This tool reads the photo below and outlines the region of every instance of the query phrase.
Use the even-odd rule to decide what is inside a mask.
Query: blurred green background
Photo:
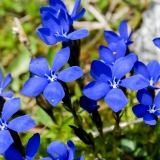
[[[35,159],[47,156],[46,151],[48,144],[54,140],[59,140],[65,142],[69,139],[73,140],[77,148],[76,158],[84,153],[86,156],[86,160],[92,160],[95,158],[95,154],[107,160],[111,159],[115,159],[113,149],[114,140],[112,131],[106,132],[104,142],[98,137],[95,138],[96,149],[96,153],[93,152],[90,146],[85,145],[84,143],[77,139],[73,132],[68,125],[74,125],[73,116],[63,108],[61,104],[53,108],[55,117],[58,121],[57,125],[53,124],[50,118],[41,108],[37,106],[35,99],[22,96],[19,92],[25,82],[29,76],[28,68],[31,57],[41,57],[43,56],[47,58],[49,65],[51,65],[55,53],[61,48],[61,44],[57,44],[53,46],[47,46],[41,41],[35,33],[36,29],[40,27],[41,23],[41,19],[39,9],[42,6],[48,6],[48,0],[0,0],[0,67],[5,75],[12,72],[13,80],[9,88],[15,92],[14,97],[21,97],[21,112],[31,114],[32,118],[36,121],[37,127],[24,134],[20,134],[23,144],[25,145],[30,137],[38,131],[41,135],[41,145],[38,153]],[[89,36],[83,39],[82,38],[81,54],[80,58],[81,66],[85,73],[83,77],[84,81],[84,85],[92,79],[89,74],[90,64],[93,59],[98,59],[98,48],[100,44],[107,45],[102,33],[106,29],[117,31],[119,25],[122,19],[126,19],[130,27],[135,31],[139,28],[142,22],[142,14],[150,5],[150,0],[82,0],[82,7],[86,8],[87,11],[83,18],[78,21],[80,22],[75,22],[75,28],[88,28],[90,32]],[[129,125],[122,130],[120,138],[118,140],[118,154],[116,158],[118,160],[156,160],[160,159],[160,130],[158,127],[152,128],[142,123],[138,123]],[[87,132],[98,132],[92,121],[89,114],[81,109],[79,107],[77,102],[82,94],[81,90],[75,82],[68,84],[72,98],[72,102],[81,117],[84,128]],[[111,109],[103,101],[99,101],[100,107],[99,111],[105,128],[109,127],[115,124]],[[137,103],[135,96],[136,93],[128,91],[129,102],[125,110],[121,122],[129,122],[136,119],[132,112],[132,106]],[[75,1],[64,0],[64,1],[70,11],[71,10]],[[1,156],[0,159],[4,159]]]

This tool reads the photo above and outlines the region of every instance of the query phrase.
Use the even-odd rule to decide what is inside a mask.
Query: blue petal
[[[46,78],[42,78],[40,77],[38,78],[31,78],[26,81],[23,87],[20,92],[22,94],[26,96],[32,97],[36,97],[37,96],[42,92],[43,92],[46,87],[48,84],[48,82]]]
[[[152,105],[153,102],[152,97],[152,96],[148,90],[144,89],[140,90],[137,92],[137,98],[140,103],[144,105],[148,105],[146,106]]]
[[[8,130],[2,130],[4,131],[0,131],[0,154],[4,153],[9,147],[13,142],[13,140]]]
[[[138,105],[135,105],[132,109],[133,112],[137,118],[141,118],[142,117],[147,113],[148,107],[146,105],[140,104],[136,104]]]
[[[74,7],[71,14],[71,17],[74,17],[78,11],[78,10],[80,6],[81,0],[76,0]]]
[[[34,58],[36,59],[31,59],[29,67],[30,72],[38,76],[43,77],[44,77],[45,74],[49,75],[50,74],[46,58]]]
[[[74,67],[70,67],[62,71],[58,74],[58,79],[64,82],[71,82],[79,78],[84,74],[82,69],[81,68],[77,66],[72,66]]]
[[[47,148],[47,152],[50,157],[54,160],[58,160],[56,159],[63,160],[67,160],[67,148],[65,144],[59,141],[55,141],[51,143]]]
[[[75,160],[84,160],[85,158],[85,156],[82,156],[77,159]]]
[[[67,38],[71,40],[76,40],[81,39],[87,36],[89,33],[87,29],[81,29],[74,31],[67,35]]]
[[[146,113],[143,118],[144,122],[147,124],[153,126],[151,125],[156,125],[157,121],[156,122],[156,118],[153,114],[149,113]]]
[[[158,110],[153,114],[156,115],[158,117],[160,117],[160,110]]]
[[[65,94],[63,89],[60,83],[58,82],[52,82],[45,88],[47,89],[45,89],[43,94],[46,99],[48,100],[51,105],[56,106],[63,98]]]
[[[2,72],[0,68],[0,88],[2,84],[2,80],[3,76],[2,78]]]
[[[96,110],[101,106],[96,105],[96,101],[90,99],[85,96],[82,96],[80,99],[80,106],[89,113],[92,113],[92,111]]]
[[[53,45],[57,43],[58,41],[52,32],[47,28],[39,28],[36,32],[36,33],[42,41],[48,45]]]
[[[99,81],[106,82],[112,78],[112,73],[111,68],[104,63],[98,60],[93,60],[91,65],[90,74],[94,79]]]
[[[75,21],[79,19],[85,14],[86,10],[83,8],[80,12],[73,17],[72,18],[73,21]]]
[[[51,32],[56,33],[57,32],[61,33],[62,31],[61,32],[60,21],[50,12],[44,12],[42,20],[42,24],[43,28],[48,28]]]
[[[149,72],[147,66],[143,63],[139,61],[137,61],[134,65],[134,73],[137,74],[141,74],[143,76],[147,79],[149,79]]]
[[[84,95],[93,100],[97,100],[96,101],[102,98],[108,93],[111,88],[109,85],[109,84],[103,82],[97,81],[93,81],[91,82],[84,87],[83,92]]]
[[[159,49],[160,47],[160,38],[155,38],[154,40],[153,38],[153,42]]]
[[[156,105],[155,109],[159,109],[160,107],[160,93],[159,91],[154,100],[154,102],[155,106]]]
[[[75,154],[76,148],[74,144],[70,139],[69,141],[68,139],[67,144],[69,148],[69,151],[70,149],[73,153],[74,156]]]
[[[63,2],[60,0],[49,0],[49,3],[51,7],[57,11],[61,9],[62,9],[67,12],[67,9]]]
[[[116,88],[111,90],[110,90],[106,96],[105,99],[105,101],[114,112],[118,112],[120,111],[127,105],[128,101],[128,100],[125,95],[121,89]]]
[[[129,45],[133,43],[133,41],[130,41],[131,37],[133,33],[133,32],[132,28],[131,31],[128,37],[127,43],[125,44]]]
[[[107,42],[110,43],[116,43],[122,39],[117,35],[117,34],[112,31],[104,31],[104,36]]]
[[[160,73],[160,65],[157,61],[154,61],[150,62],[147,66],[147,67],[151,78],[152,76],[155,81],[157,77]]]
[[[7,91],[2,93],[0,95],[2,97],[12,98],[14,94],[12,91]]]
[[[121,41],[117,43],[116,52],[116,59],[118,59],[122,57],[124,57],[124,56],[126,52],[126,48],[127,50],[126,45],[124,41]]]
[[[32,158],[33,159],[37,153],[40,145],[40,137],[39,133],[34,134],[31,138],[30,138],[26,147],[26,160],[28,158]]]
[[[23,160],[23,158],[19,151],[13,146],[11,145],[4,154],[5,159],[8,160]]]
[[[128,39],[128,29],[126,20],[123,20],[120,24],[119,28],[119,32],[122,39],[123,38],[126,42]]]
[[[120,79],[124,76],[129,72],[130,72],[135,62],[134,60],[136,55],[134,54],[130,54],[126,56],[118,59],[118,60],[115,61],[114,68],[113,73],[114,71],[114,75],[118,80]]]
[[[2,118],[4,122],[8,121],[9,118],[20,109],[20,98],[15,98],[11,99],[5,102],[4,105],[3,109],[2,110]]]
[[[99,53],[100,59],[101,59],[107,64],[113,65],[113,64],[115,61],[115,57],[112,51],[107,47],[101,45],[99,48]]]
[[[56,72],[66,63],[67,63],[68,60],[70,55],[70,51],[69,47],[65,47],[67,48],[64,48],[58,51],[55,56],[54,59],[53,63],[52,64],[52,71]]]
[[[45,15],[42,15],[46,12],[50,12],[54,15],[56,16],[57,15],[57,11],[50,7],[41,7],[40,9],[40,13],[42,17]]]
[[[73,160],[74,158],[75,152],[75,148],[76,150],[74,143],[70,140],[68,140],[67,142],[68,148],[69,146],[68,151],[68,159],[66,160]]]
[[[112,52],[116,52],[118,42],[116,43],[110,43],[109,42],[108,47]]]
[[[40,160],[54,160],[48,157],[39,159]]]
[[[70,27],[68,17],[66,16],[68,16],[66,12],[64,10],[60,10],[59,15],[58,13],[58,17],[57,17],[60,22],[61,27],[63,28],[63,32],[68,33]],[[61,32],[62,32],[62,31],[61,30]]]
[[[121,81],[120,86],[122,86],[126,88],[129,88],[131,90],[139,90],[145,88],[149,86],[149,81],[145,79],[142,75],[138,74],[139,75],[132,76],[128,78],[125,78],[125,79]]]
[[[25,116],[21,116],[10,121],[8,125],[8,129],[9,128],[17,132],[24,132],[36,126],[35,122],[33,120],[30,116],[31,115],[23,115]]]
[[[8,74],[4,79],[2,87],[4,89],[11,83],[12,79],[12,78],[11,74]]]

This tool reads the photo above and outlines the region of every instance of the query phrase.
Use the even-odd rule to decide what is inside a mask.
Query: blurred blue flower
[[[115,48],[116,45],[117,47],[117,43],[122,40],[124,41],[127,46],[133,43],[134,42],[130,41],[132,34],[132,29],[131,31],[128,35],[128,28],[126,20],[124,20],[120,23],[119,30],[119,34],[121,35],[117,35],[115,32],[111,31],[104,31],[104,36],[109,45],[109,48],[112,50],[111,48]]]
[[[91,82],[84,87],[83,91],[84,95],[91,99],[96,101],[104,97],[105,102],[107,103],[114,112],[118,112],[123,109],[128,102],[128,100],[123,92],[120,88],[121,86],[133,90],[139,90],[149,85],[149,81],[144,78],[143,76],[139,75],[132,76],[128,78],[123,79],[124,76],[129,72],[130,72],[137,58],[136,59],[136,55],[132,53],[115,61],[115,62],[112,69],[104,63],[100,61],[96,60],[93,61],[91,65],[91,69],[90,73],[91,75],[95,80]]]
[[[160,115],[160,91],[154,99],[154,100],[153,102],[152,96],[149,91],[145,90],[147,89],[142,89],[137,92],[137,98],[140,104],[135,105],[132,109],[133,111],[133,112],[137,118],[143,118],[144,123],[148,124],[149,125],[156,125],[157,121],[157,117],[159,117]]]
[[[3,81],[2,78],[2,72],[0,69],[0,96],[3,97],[12,98],[13,94],[13,92],[11,91],[4,91],[7,86],[11,83],[12,79],[12,78],[11,74],[8,74],[4,79]]]
[[[25,160],[33,160],[37,153],[40,145],[40,135],[37,133],[33,135],[29,140],[26,147],[26,153]],[[15,147],[11,145],[3,155],[6,159],[7,160],[24,160],[24,159],[21,154]]]
[[[84,8],[80,11],[78,12],[79,7],[80,7],[81,0],[76,0],[74,7],[71,14],[69,14],[67,9],[64,3],[62,2],[64,1],[58,0],[49,0],[49,7],[41,7],[40,10],[41,15],[43,18],[43,14],[46,12],[50,12],[57,18],[58,18],[60,10],[63,10],[66,14],[68,21],[69,19],[69,24],[72,25],[73,21],[77,20],[83,16],[86,10]]]
[[[149,81],[149,85],[146,87],[149,87],[153,89],[157,89],[159,88],[154,85],[158,82],[160,74],[160,65],[157,61],[153,61],[149,63],[148,64],[147,66],[143,63],[139,61],[137,61],[134,65],[134,72],[135,74],[139,74],[143,76],[145,79]]]
[[[68,18],[67,14],[64,10],[60,9],[58,12],[58,14],[56,18],[51,12],[44,12],[42,16],[42,28],[39,28],[36,32],[38,36],[39,36],[42,41],[48,45],[53,45],[57,43],[58,42],[67,42],[70,40],[77,40],[86,37],[88,34],[88,30],[86,29],[81,29],[74,31],[70,31],[70,22]]]
[[[39,159],[42,160],[74,160],[76,148],[74,144],[71,140],[68,140],[67,143],[67,145],[66,145],[63,143],[59,141],[53,141],[47,148],[47,152],[48,154],[51,158],[48,157]],[[82,156],[77,159],[75,160],[84,160],[84,158],[86,157]]]
[[[154,40],[153,38],[153,42],[159,49],[160,47],[160,38],[155,38]]]
[[[80,106],[89,113],[92,113],[92,111],[96,110],[101,106],[97,105],[97,104],[95,100],[92,100],[85,96],[82,96],[80,99]]]
[[[5,152],[13,142],[13,140],[9,131],[7,130],[10,129],[17,132],[24,132],[34,127],[35,127],[36,124],[35,123],[31,118],[29,115],[20,116],[20,117],[14,119],[9,122],[8,121],[13,114],[17,112],[20,108],[20,98],[14,98],[5,102],[3,107],[1,119],[0,117],[0,154]]]
[[[48,67],[47,60],[44,58],[40,58],[32,59],[30,63],[29,68],[30,72],[37,76],[28,79],[25,83],[21,91],[21,94],[32,97],[36,97],[37,96],[43,92],[44,97],[49,101],[49,103],[55,106],[62,100],[65,94],[62,86],[59,82],[59,80],[65,82],[71,82],[79,78],[83,75],[83,72],[81,68],[77,66],[73,66],[68,68],[64,70],[59,73],[57,73],[69,59],[70,51],[69,47],[65,47],[67,48],[62,49],[58,52],[56,54],[53,61],[51,70],[50,71]]]

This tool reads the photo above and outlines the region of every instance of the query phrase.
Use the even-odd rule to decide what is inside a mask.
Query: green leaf
[[[121,143],[121,146],[124,151],[128,153],[129,153],[133,152],[136,148],[136,144],[133,140],[127,139],[122,139],[120,143]]]
[[[137,148],[133,155],[134,155],[134,157],[138,158],[147,156],[147,152],[141,148]]]

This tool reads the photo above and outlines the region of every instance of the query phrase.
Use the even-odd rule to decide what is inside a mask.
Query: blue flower
[[[33,160],[37,153],[40,145],[40,135],[37,133],[33,135],[29,140],[26,147],[26,153],[25,160]],[[24,159],[21,154],[15,147],[11,145],[3,155],[6,159],[7,160],[14,160],[12,159],[19,160],[24,160]]]
[[[128,36],[128,28],[126,20],[124,20],[120,23],[119,30],[119,34],[121,35],[117,35],[115,32],[111,31],[104,31],[104,36],[110,47],[109,48],[111,47],[112,48],[110,45],[114,46],[115,45],[120,41],[123,40],[126,44],[127,46],[133,43],[134,42],[130,41],[132,34],[132,30]]]
[[[35,77],[29,78],[24,85],[21,91],[22,94],[28,96],[32,97],[36,97],[37,96],[43,92],[44,97],[49,101],[49,103],[55,106],[62,100],[65,94],[62,86],[59,82],[59,80],[65,82],[70,82],[75,80],[79,78],[83,75],[83,73],[82,69],[77,66],[73,66],[68,68],[64,70],[59,73],[58,72],[67,61],[68,61],[70,53],[69,47],[67,47],[63,49],[56,53],[52,66],[52,68],[50,71],[48,67],[47,60],[44,58],[40,58],[32,59],[29,66],[29,69],[32,74],[36,75]]]
[[[104,97],[105,102],[107,103],[114,112],[117,112],[123,109],[128,102],[128,101],[122,90],[120,88],[121,86],[133,90],[139,90],[149,85],[149,82],[143,76],[139,75],[132,76],[128,78],[122,79],[128,72],[130,72],[135,62],[135,54],[129,54],[128,56],[120,58],[121,59],[116,60],[114,64],[112,69],[104,63],[100,61],[96,60],[93,61],[91,65],[91,69],[90,73],[91,75],[95,80],[91,82],[84,87],[83,91],[84,95],[91,99],[96,101]]]
[[[85,96],[82,96],[80,99],[80,106],[89,113],[92,113],[92,111],[96,110],[101,106],[97,105],[96,101],[90,99]]]
[[[13,140],[10,133],[8,129],[10,129],[17,132],[24,132],[34,127],[35,127],[36,124],[35,123],[31,118],[29,115],[20,116],[20,117],[14,119],[9,122],[8,121],[13,114],[17,112],[20,108],[20,98],[13,98],[13,99],[6,101],[4,104],[2,112],[2,115],[0,119],[0,154],[5,152],[13,142]]]
[[[4,82],[2,79],[2,72],[0,69],[0,97],[4,97],[11,98],[13,96],[13,92],[11,91],[4,91],[7,86],[11,83],[12,79],[12,78],[11,74],[9,74],[4,78]]]
[[[149,85],[146,87],[149,87],[153,89],[157,89],[159,88],[154,85],[158,82],[160,74],[160,66],[158,62],[157,61],[153,61],[148,64],[147,66],[143,63],[139,61],[137,61],[134,66],[134,73],[137,74],[141,74],[145,79],[149,81]]]
[[[39,28],[36,32],[38,36],[39,36],[42,41],[48,45],[53,45],[57,43],[58,42],[67,42],[70,40],[77,40],[86,37],[88,34],[88,30],[84,29],[77,30],[72,32],[70,32],[70,23],[67,14],[64,10],[60,9],[56,18],[51,12],[45,12],[43,13],[42,22],[42,28]]]
[[[80,6],[81,0],[76,0],[74,7],[72,11],[71,15],[69,15],[68,11],[64,3],[62,2],[64,1],[58,0],[49,0],[49,5],[51,6],[47,7],[42,7],[40,8],[40,12],[43,18],[43,14],[46,12],[51,12],[57,19],[58,17],[59,11],[61,10],[65,11],[66,14],[68,19],[69,19],[70,26],[71,24],[72,26],[73,21],[77,20],[83,16],[86,10],[84,8],[80,11],[78,12],[80,13],[77,13]]]
[[[140,104],[135,105],[132,109],[133,111],[133,112],[137,118],[143,118],[144,123],[148,124],[149,125],[156,125],[157,121],[157,115],[159,118],[160,114],[160,91],[154,99],[154,100],[153,102],[152,96],[146,89],[142,89],[137,92],[137,98]]]
[[[104,61],[107,65],[112,66],[113,66],[116,60],[120,58],[125,56],[126,50],[126,46],[124,42],[125,41],[119,41],[117,46],[116,48],[111,50],[111,49],[105,46],[101,45],[99,48],[99,53],[100,59]]]
[[[42,160],[74,160],[76,148],[74,144],[71,140],[68,140],[67,143],[67,145],[66,145],[63,143],[59,141],[55,141],[50,144],[47,148],[47,152],[48,154],[51,158],[48,157],[39,159]],[[84,160],[84,158],[86,157],[82,156],[79,158],[75,160]]]
[[[160,47],[160,38],[155,38],[154,40],[153,38],[153,42],[159,49]]]

